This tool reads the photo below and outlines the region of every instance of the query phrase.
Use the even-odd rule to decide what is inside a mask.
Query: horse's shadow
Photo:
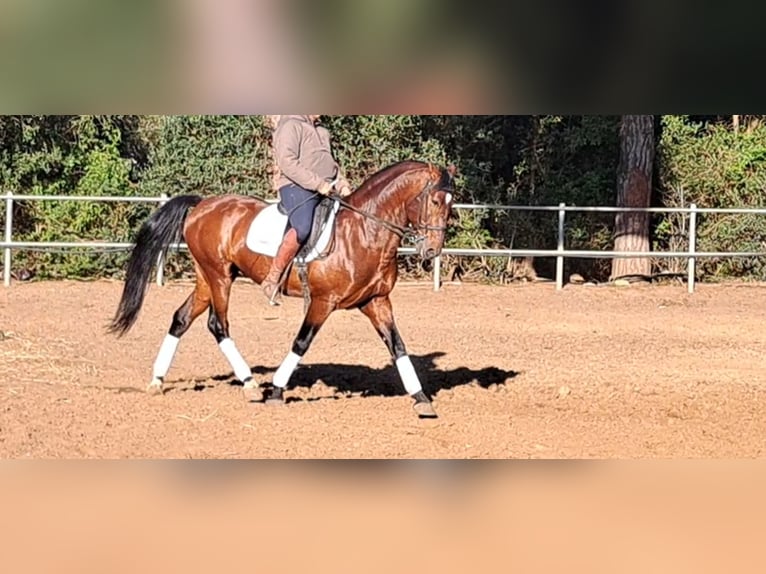
[[[338,394],[368,397],[390,397],[405,396],[406,394],[395,366],[391,364],[381,368],[376,368],[360,365],[341,365],[329,364],[309,364],[298,366],[291,379],[287,389],[310,388],[320,381]],[[488,367],[476,370],[465,367],[442,371],[436,364],[436,360],[444,356],[444,352],[435,352],[421,356],[411,355],[412,362],[420,377],[425,392],[432,397],[443,391],[474,384],[485,390],[494,385],[503,386],[521,373],[496,367]],[[232,373],[210,377],[214,383],[226,383],[236,386],[241,386]],[[266,378],[275,372],[276,368],[258,366],[251,369],[254,376]],[[199,382],[195,386],[184,390],[203,391],[212,385]],[[289,397],[288,402],[305,400],[297,397]]]

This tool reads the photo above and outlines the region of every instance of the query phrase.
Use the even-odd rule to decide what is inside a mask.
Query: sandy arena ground
[[[201,319],[181,342],[164,397],[150,397],[143,392],[158,348],[175,309],[190,291],[190,284],[152,285],[137,325],[122,341],[103,333],[120,297],[122,282],[15,284],[0,293],[0,458],[591,458],[762,457],[766,443],[766,286],[703,286],[692,296],[681,285],[625,288],[569,286],[559,294],[549,283],[509,286],[447,285],[436,294],[425,284],[399,284],[392,297],[398,324],[426,389],[434,395],[439,420],[418,421],[383,345],[366,319],[358,311],[333,314],[294,376],[284,408],[245,403],[227,364]],[[268,380],[291,345],[302,317],[302,300],[289,298],[281,308],[268,308],[251,282],[238,282],[234,287],[231,311],[232,336],[262,383]]]

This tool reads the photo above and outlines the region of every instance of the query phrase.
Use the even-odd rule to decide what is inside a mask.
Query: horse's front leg
[[[309,348],[320,329],[334,309],[334,305],[326,301],[316,299],[311,302],[297,336],[294,340],[291,351],[283,361],[273,377],[273,389],[266,402],[270,404],[282,404],[284,400],[284,391],[292,375]]]
[[[414,409],[420,418],[436,418],[437,415],[430,400],[423,391],[422,385],[407,353],[405,345],[396,327],[391,303],[389,296],[375,298],[360,309],[370,320],[389,350],[394,361],[405,389],[410,396],[415,400]]]

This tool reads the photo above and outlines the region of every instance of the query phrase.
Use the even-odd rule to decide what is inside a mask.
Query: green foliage
[[[766,196],[766,127],[757,124],[753,129],[736,132],[726,123],[695,121],[687,116],[663,116],[662,121],[662,133],[658,148],[659,185],[661,192],[660,200],[664,205],[686,207],[693,202],[702,207],[763,207]],[[698,251],[763,251],[766,234],[766,217],[756,216],[706,214],[698,216]],[[766,278],[763,261],[758,258],[699,260],[698,269],[702,275],[709,278],[737,277]],[[688,250],[688,215],[674,215],[661,220],[655,227],[655,244],[658,249]],[[677,270],[680,262],[670,262],[671,270]]]
[[[440,134],[450,157],[455,157],[463,175],[461,199],[466,202],[523,205],[556,205],[562,202],[572,205],[608,205],[614,202],[616,191],[616,172],[619,161],[619,117],[601,116],[433,116],[429,125],[435,134]],[[456,247],[513,247],[521,249],[554,249],[557,243],[557,216],[555,212],[495,211],[481,215],[481,227],[487,231],[480,246],[469,232],[466,242],[461,234],[456,234],[449,245]],[[567,215],[567,247],[575,249],[601,249],[609,247],[613,217],[573,214]],[[607,273],[601,262],[567,260],[567,268],[600,278]],[[539,273],[551,275],[554,261],[541,259],[536,262]],[[498,260],[496,267],[505,269],[504,262]],[[481,267],[488,268],[485,262],[477,262]]]
[[[205,195],[217,195],[230,193],[266,197],[271,197],[271,185],[269,181],[270,143],[270,134],[263,116],[198,116],[156,116],[146,128],[144,136],[151,143],[148,161],[149,165],[142,177],[141,188],[144,193],[155,196],[194,193]]]
[[[205,195],[231,193],[273,197],[271,174],[271,132],[265,116],[0,116],[0,188],[19,194],[153,196],[195,193]],[[322,119],[333,135],[335,152],[351,182],[357,184],[385,166],[401,160],[416,159],[459,166],[457,202],[527,205],[614,205],[619,161],[619,116],[390,116],[326,116]],[[658,136],[654,205],[678,206],[696,202],[700,207],[763,206],[766,187],[766,129],[754,115],[736,133],[726,116],[661,116]],[[129,241],[154,206],[147,204],[15,201],[14,239],[34,241]],[[447,246],[469,248],[501,247],[554,249],[556,245],[556,212],[473,210],[458,211],[447,238]],[[31,268],[39,278],[120,276],[126,252],[65,252],[17,251],[13,266]],[[698,247],[702,250],[763,250],[766,217],[700,215]],[[566,244],[569,249],[598,250],[611,248],[614,214],[566,214]],[[653,243],[656,249],[686,250],[688,218],[677,214],[652,218]],[[699,261],[700,274],[705,278],[742,277],[763,279],[766,271],[757,259]],[[446,258],[445,268],[457,265],[473,279],[508,281],[511,265],[503,258]],[[610,272],[607,261],[567,259],[566,270],[600,280]],[[188,256],[171,259],[171,275],[189,271]],[[537,273],[552,276],[554,259],[536,259]],[[657,261],[660,270],[684,271],[685,261]],[[421,274],[415,262],[404,259],[401,266],[406,273]]]
[[[7,120],[2,152],[0,173],[2,188],[18,194],[41,195],[80,195],[84,196],[131,195],[134,187],[130,180],[133,160],[121,154],[123,116],[10,116]],[[21,241],[64,242],[89,240],[98,241],[128,241],[132,225],[148,212],[137,205],[63,201],[18,201],[14,213],[14,238]],[[123,259],[119,254],[109,253],[94,256],[92,252],[23,251],[15,257],[16,265],[33,268],[38,277],[88,277],[114,273],[121,267]]]
[[[409,160],[431,161],[442,165],[446,163],[446,156],[438,140],[427,136],[423,129],[423,120],[421,116],[392,115],[356,116],[326,116],[323,122],[333,136],[333,144],[336,157],[353,185],[359,185],[368,177],[386,166],[400,161]]]

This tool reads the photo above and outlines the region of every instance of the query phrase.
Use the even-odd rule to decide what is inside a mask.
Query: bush
[[[140,186],[145,194],[159,196],[164,193],[171,196],[192,193],[204,195],[238,194],[268,197],[273,196],[269,179],[270,159],[270,134],[264,116],[236,116],[230,115],[198,116],[157,116],[144,128],[144,138],[150,142],[149,165],[143,174]]]
[[[465,202],[538,206],[565,203],[572,205],[608,205],[613,203],[616,195],[616,171],[619,160],[619,116],[436,116],[429,121],[434,134],[440,134],[450,156],[455,158],[464,176],[461,199]],[[557,212],[514,211],[463,214],[449,242],[450,247],[498,247],[528,249],[555,249],[557,244]],[[610,247],[613,216],[572,214],[567,214],[567,247],[571,249],[604,249]],[[458,263],[469,276],[504,282],[518,275],[516,266],[503,258],[464,259]],[[609,273],[602,261],[566,259],[567,272],[577,271],[598,278]],[[554,259],[535,260],[536,273],[551,276],[554,272]]]
[[[663,116],[662,121],[662,133],[658,149],[659,166],[660,200],[666,206],[688,207],[692,202],[701,207],[762,207],[766,198],[766,127],[758,125],[747,131],[736,132],[724,123],[694,121],[687,116]],[[698,216],[698,231],[697,248],[701,251],[763,251],[763,239],[766,234],[766,218],[759,216],[705,214]],[[698,263],[699,274],[707,279],[734,277],[757,279],[766,279],[766,270],[760,258],[738,259],[701,259]],[[688,250],[688,215],[681,214],[668,217],[658,222],[655,231],[655,247],[660,249]],[[666,270],[677,271],[683,264],[677,261],[665,263]]]
[[[18,194],[53,195],[121,196],[133,193],[136,186],[129,180],[134,162],[122,155],[122,116],[14,116],[8,123],[2,158],[2,186]],[[130,204],[89,203],[72,201],[15,202],[14,219],[14,239],[24,241],[60,242],[96,240],[116,242],[129,240],[132,225],[148,212],[147,208]],[[20,251],[15,258],[15,266],[31,268],[40,278],[85,277],[111,275],[121,268],[126,254],[107,251],[94,255],[91,250],[80,251]]]
[[[271,176],[271,131],[265,116],[0,116],[0,186],[15,193],[138,196],[232,193],[274,198]],[[619,162],[619,116],[389,116],[325,116],[323,120],[333,135],[337,157],[353,184],[358,184],[378,170],[397,161],[412,159],[459,166],[457,202],[527,205],[613,205],[616,197],[616,174]],[[763,205],[766,182],[766,128],[755,120],[737,134],[722,117],[660,116],[654,205],[685,206],[692,202],[705,207],[732,206],[755,207]],[[154,205],[59,202],[15,202],[14,239],[37,241],[74,241],[91,240],[129,242]],[[448,248],[513,247],[523,249],[555,249],[557,224],[556,212],[496,211],[459,211],[446,239]],[[31,268],[40,277],[120,277],[126,253],[18,252],[14,265]],[[762,250],[766,217],[700,216],[698,248],[705,251]],[[567,213],[566,240],[568,249],[601,250],[611,248],[614,214],[579,214]],[[515,263],[503,258],[445,258],[445,268],[459,268],[467,278],[504,283],[519,277]],[[704,278],[737,277],[763,279],[766,272],[758,258],[732,260],[699,260],[699,273]],[[652,219],[654,249],[687,250],[687,216],[668,215]],[[609,260],[566,260],[566,273],[576,272],[600,280],[609,275]],[[167,272],[172,276],[192,270],[186,255],[172,258]],[[684,271],[686,262],[660,259],[655,266],[662,271]],[[553,276],[554,258],[535,260],[536,273]],[[415,259],[404,258],[401,271],[413,276],[423,276]]]

